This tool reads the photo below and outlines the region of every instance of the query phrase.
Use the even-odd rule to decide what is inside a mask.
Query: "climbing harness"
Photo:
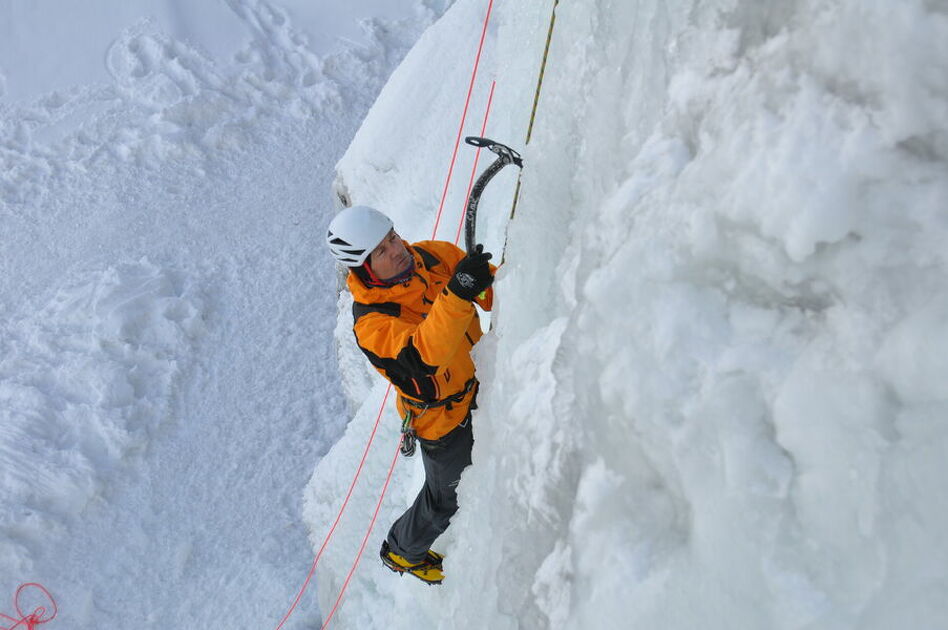
[[[401,399],[404,404],[409,405],[415,408],[425,410],[436,408],[445,407],[449,410],[453,409],[452,405],[461,403],[467,396],[478,384],[477,378],[473,377],[465,383],[464,388],[458,392],[447,397],[439,400],[428,402],[419,401],[402,396]]]
[[[417,434],[412,425],[414,419],[422,416],[430,409],[444,407],[451,411],[453,404],[460,404],[472,390],[476,390],[478,383],[477,378],[473,377],[465,383],[465,387],[460,391],[440,400],[428,402],[417,401],[403,396],[400,399],[405,406],[420,409],[421,413],[415,414],[411,409],[407,409],[402,421],[401,434],[402,432],[401,451],[402,455],[409,457],[413,456],[416,450]],[[476,393],[472,400],[471,409],[476,408],[472,401],[476,398]]]

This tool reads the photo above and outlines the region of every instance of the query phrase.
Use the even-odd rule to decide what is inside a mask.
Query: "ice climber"
[[[397,408],[402,420],[402,453],[412,454],[417,436],[425,472],[425,483],[412,505],[393,523],[379,551],[384,565],[401,574],[408,573],[431,584],[443,581],[442,555],[430,550],[432,543],[445,530],[458,507],[456,490],[462,470],[470,464],[473,441],[471,418],[478,386],[470,350],[483,334],[474,303],[489,311],[492,305],[494,267],[487,262],[491,256],[479,244],[470,256],[449,242],[425,241],[410,244],[400,238],[388,216],[368,206],[353,206],[342,211],[331,221],[326,241],[335,259],[350,270],[346,283],[353,296],[354,332],[359,346],[371,363],[398,390]]]

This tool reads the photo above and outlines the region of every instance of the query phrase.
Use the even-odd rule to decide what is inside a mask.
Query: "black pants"
[[[425,483],[412,505],[392,526],[386,540],[393,551],[413,563],[422,561],[435,539],[444,532],[458,508],[456,489],[463,469],[470,465],[473,439],[470,415],[463,423],[438,440],[418,440],[425,472]]]

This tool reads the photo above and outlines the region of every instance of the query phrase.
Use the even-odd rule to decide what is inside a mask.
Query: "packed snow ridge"
[[[11,598],[21,583],[39,581],[55,596],[60,612],[49,627],[259,627],[261,620],[280,620],[313,560],[301,516],[302,491],[315,463],[339,437],[347,421],[333,347],[335,269],[316,237],[333,211],[330,190],[336,163],[388,76],[420,34],[446,7],[438,0],[353,0],[330,15],[314,13],[310,2],[290,0],[278,5],[252,0],[191,4],[160,0],[74,7],[43,0],[0,5],[0,213],[4,243],[0,263],[0,613],[13,613]],[[297,628],[320,617],[314,598],[308,598],[293,620]]]

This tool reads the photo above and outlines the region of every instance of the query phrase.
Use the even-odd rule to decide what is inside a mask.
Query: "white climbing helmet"
[[[338,262],[348,267],[360,267],[393,227],[393,222],[386,215],[368,206],[354,206],[345,209],[336,215],[330,223],[326,241],[332,254]]]

